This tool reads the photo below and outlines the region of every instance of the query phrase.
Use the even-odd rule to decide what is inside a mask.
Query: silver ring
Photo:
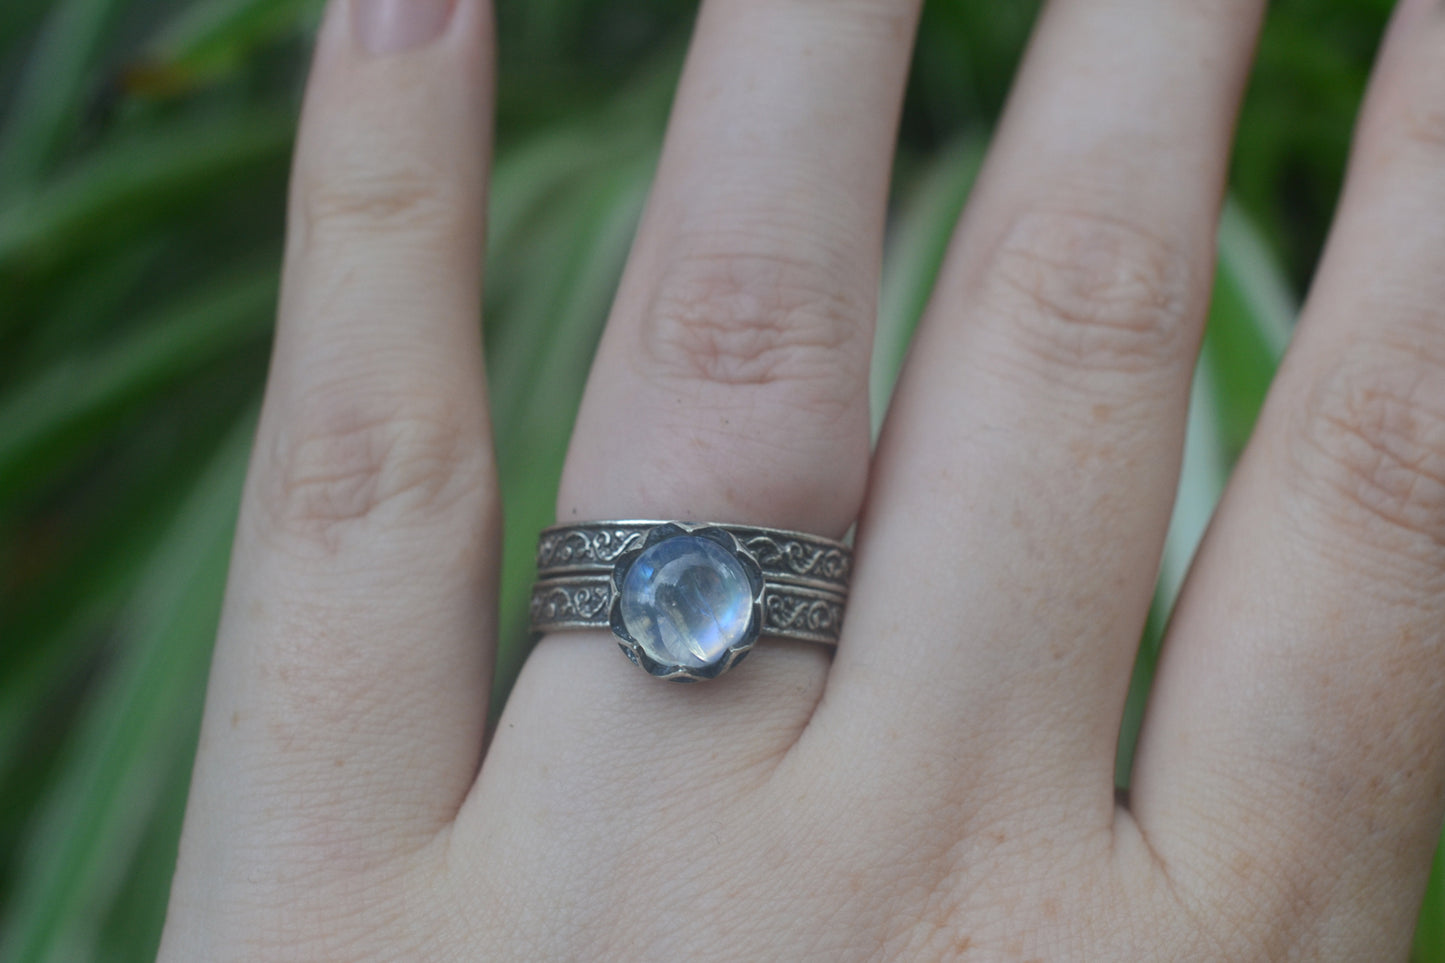
[[[537,557],[538,576],[531,595],[530,626],[534,634],[573,629],[611,628],[627,658],[655,677],[688,682],[715,678],[742,660],[761,636],[835,645],[839,639],[853,555],[847,544],[803,533],[753,526],[652,521],[617,521],[555,526],[540,533]]]

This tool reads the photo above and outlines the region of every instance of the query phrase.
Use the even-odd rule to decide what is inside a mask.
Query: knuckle
[[[693,255],[673,262],[658,287],[643,326],[642,340],[648,369],[663,376],[731,385],[761,385],[803,382],[813,386],[814,400],[842,400],[852,392],[866,364],[865,323],[873,307],[866,295],[858,294],[856,281],[836,276],[818,263],[773,255],[728,254]]]
[[[475,507],[489,496],[490,470],[484,437],[471,427],[457,404],[418,392],[401,397],[380,392],[341,391],[334,397],[313,397],[274,432],[259,453],[265,460],[258,495],[266,531],[330,553],[336,548],[348,530],[371,521],[395,522],[444,515],[454,508],[482,517]]]
[[[1356,353],[1325,372],[1308,390],[1294,437],[1292,473],[1305,487],[1324,496],[1327,513],[1354,537],[1437,564],[1445,551],[1445,364],[1422,353],[1391,350]]]
[[[985,309],[998,312],[1008,324],[1007,336],[1031,364],[1044,366],[1051,376],[1063,370],[1144,372],[1188,362],[1191,346],[1189,318],[1201,290],[1192,261],[1182,247],[1127,221],[1095,213],[1034,209],[1018,217],[1005,232],[984,269],[982,292]]]
[[[380,232],[414,231],[447,237],[461,228],[468,206],[451,186],[449,178],[421,163],[409,167],[365,166],[359,163],[323,173],[300,176],[293,228],[306,247],[313,242]]]

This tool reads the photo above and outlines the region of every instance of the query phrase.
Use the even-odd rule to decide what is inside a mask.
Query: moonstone
[[[620,587],[620,609],[624,626],[649,657],[659,663],[701,669],[718,661],[730,647],[741,640],[748,630],[752,609],[752,592],[748,577],[739,560],[717,543],[699,536],[679,535],[650,546],[633,562]]]

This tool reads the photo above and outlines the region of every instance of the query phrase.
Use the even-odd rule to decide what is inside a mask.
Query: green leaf
[[[1179,490],[1161,567],[1160,588],[1164,612],[1171,611],[1187,571],[1225,486],[1234,463],[1252,431],[1288,342],[1296,309],[1283,272],[1254,225],[1234,202],[1225,205],[1219,228],[1217,270],[1211,310],[1193,390]]]
[[[45,24],[39,42],[31,57],[0,137],[0,199],[29,188],[41,178],[79,127],[92,78],[92,71],[112,25],[126,0],[57,0]]]
[[[43,18],[48,6],[44,0],[10,0],[0,5],[0,63],[14,54],[11,48],[16,43]]]
[[[1274,374],[1291,337],[1297,306],[1278,259],[1272,254],[1261,233],[1236,203],[1226,204],[1219,228],[1219,264],[1210,324],[1206,334],[1203,356],[1217,385],[1218,432],[1230,460],[1236,457],[1248,440]]]
[[[513,252],[523,234],[535,228],[538,217],[580,179],[601,170],[607,171],[650,150],[650,139],[634,128],[623,129],[619,136],[601,138],[595,125],[590,123],[562,126],[533,137],[497,158],[492,177],[488,218],[490,256],[504,258]]]
[[[124,873],[125,882],[111,902],[96,941],[102,951],[96,955],[107,963],[154,963],[160,943],[188,795],[194,745],[172,755],[170,771],[159,786],[156,805],[143,829],[138,833],[134,859]]]
[[[1417,963],[1445,963],[1445,844],[1437,849],[1432,875],[1418,919],[1415,940],[1413,960]]]
[[[126,72],[130,88],[173,95],[205,83],[212,83],[238,70],[262,47],[283,37],[309,31],[319,18],[324,0],[199,0],[182,8],[178,15],[163,26],[153,38],[141,60]]]
[[[870,378],[870,398],[875,434],[881,423],[914,332],[928,302],[961,211],[984,159],[985,142],[968,136],[937,155],[909,189],[891,232],[882,274],[879,312]]]
[[[19,373],[28,374],[51,363],[62,363],[75,353],[78,345],[89,344],[94,337],[113,323],[115,306],[138,288],[148,272],[153,271],[165,248],[152,238],[144,237],[109,258],[89,260],[84,266],[71,273],[45,306],[46,324],[28,328],[26,342],[11,360]]]
[[[30,381],[0,396],[0,518],[7,503],[74,455],[141,403],[248,342],[266,336],[274,310],[277,280],[270,266],[216,282],[105,348],[88,356],[77,354],[62,364],[45,368]]]
[[[167,218],[191,214],[201,199],[223,194],[234,181],[285,160],[292,142],[294,121],[289,111],[259,111],[171,126],[112,145],[96,153],[53,186],[15,198],[0,209],[0,284],[9,272],[15,283],[34,282],[34,274],[55,269],[106,241],[125,240]],[[0,312],[0,333],[21,323],[21,317]]]
[[[531,332],[531,343],[514,343],[509,350],[490,357],[497,430],[499,472],[504,501],[506,539],[503,556],[499,628],[500,648],[492,708],[497,713],[527,651],[526,623],[537,531],[554,522],[557,484],[583,387],[647,191],[654,159],[647,156],[579,184],[569,211],[574,228],[569,250],[555,250],[550,285],[533,289],[547,296],[521,303],[502,323],[513,332]]]
[[[250,417],[232,433],[211,466],[177,510],[167,535],[145,566],[139,590],[116,630],[115,662],[106,673],[65,748],[62,774],[37,816],[22,864],[0,946],[0,957],[21,963],[92,958],[104,911],[122,891],[143,829],[171,787],[175,762],[193,751],[211,646],[219,613],[235,516],[253,432]]]
[[[36,734],[25,723],[48,703],[51,720],[64,719],[54,702],[70,680],[82,676],[87,665],[93,663],[119,608],[134,594],[141,571],[178,505],[213,454],[241,408],[219,401],[213,408],[180,404],[149,420],[126,440],[135,450],[98,467],[103,481],[87,498],[69,498],[61,508],[27,515],[18,531],[4,533],[34,571],[15,577],[14,589],[0,594],[0,633],[11,643],[0,647],[0,805],[25,783],[12,768]],[[10,825],[0,824],[0,841],[10,832]]]

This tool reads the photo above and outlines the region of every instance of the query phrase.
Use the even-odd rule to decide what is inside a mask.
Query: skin
[[[538,644],[491,735],[486,732],[500,522],[477,324],[493,51],[486,0],[334,0],[321,33],[297,150],[275,358],[249,478],[161,956],[162,960],[1380,961],[1405,958],[1445,803],[1445,11],[1436,0],[1404,0],[1380,57],[1336,224],[1292,348],[1182,596],[1146,719],[1127,801],[1113,791],[1114,743],[1171,507],[1235,113],[1263,6],[1260,0],[1053,0],[1042,17],[984,173],[963,217],[877,447],[870,454],[866,382],[892,142],[917,12],[915,0],[705,0],[652,194],[586,392],[560,490],[559,519],[654,517],[757,523],[841,535],[859,517],[853,595],[840,648],[765,642],[737,671],[701,687],[660,684],[628,665],[604,633],[561,633]]]

